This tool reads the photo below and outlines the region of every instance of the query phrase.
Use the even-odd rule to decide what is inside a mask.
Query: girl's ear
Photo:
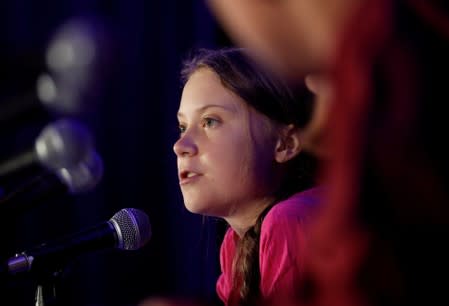
[[[289,124],[289,125],[282,127],[281,131],[277,140],[275,150],[275,160],[279,163],[283,163],[289,161],[300,153],[302,149],[301,134],[298,128],[293,125],[294,124]]]

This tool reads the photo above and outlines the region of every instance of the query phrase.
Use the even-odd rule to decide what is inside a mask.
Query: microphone
[[[22,213],[33,205],[33,207],[47,200],[52,197],[67,194],[73,195],[87,192],[93,189],[99,182],[102,178],[104,170],[102,160],[96,151],[92,151],[86,158],[75,165],[70,167],[58,169],[54,171],[45,171],[41,174],[28,180],[24,183],[14,190],[4,195],[0,194],[0,209],[10,215],[17,215]]]
[[[92,137],[88,129],[81,123],[73,119],[65,119],[63,118],[49,124],[42,130],[36,139],[32,149],[21,153],[0,163],[0,185],[37,166],[53,171],[64,168],[71,168],[86,160],[93,150],[93,142]]]
[[[110,61],[110,56],[107,49],[108,45],[108,34],[104,25],[98,19],[90,20],[86,18],[77,18],[65,23],[55,31],[46,48],[42,61],[45,68],[40,71],[34,83],[34,88],[20,95],[9,94],[10,98],[0,102],[0,132],[11,130],[30,119],[38,118],[43,114],[54,114],[68,116],[77,116],[94,109],[100,100],[107,77],[107,72]],[[16,63],[16,69],[20,69],[21,63]],[[9,64],[10,69],[14,69],[14,65]]]
[[[143,211],[133,208],[124,208],[118,212],[108,221],[84,230],[80,232],[51,243],[44,243],[30,250],[19,253],[7,260],[0,270],[0,274],[14,275],[26,272],[36,273],[47,272],[55,272],[54,269],[61,269],[64,264],[70,259],[84,253],[109,248],[114,248],[122,250],[136,250],[142,247],[150,240],[152,232],[150,222],[148,217]]]
[[[99,19],[75,18],[68,21],[57,30],[50,41],[45,56],[48,72],[41,75],[37,81],[37,93],[39,98],[48,108],[63,114],[79,114],[92,109],[95,103],[99,101],[98,96],[105,79],[110,61],[108,51],[108,34],[104,26]]]

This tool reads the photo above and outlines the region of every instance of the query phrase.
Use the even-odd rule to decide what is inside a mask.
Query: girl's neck
[[[274,198],[271,197],[267,198],[260,199],[252,203],[248,203],[245,205],[245,209],[241,209],[237,212],[229,216],[224,218],[230,226],[237,234],[241,239],[246,232],[250,228],[256,223],[257,219],[262,212],[270,205],[274,202]]]

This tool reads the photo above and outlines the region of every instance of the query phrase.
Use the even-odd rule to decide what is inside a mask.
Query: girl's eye
[[[186,129],[185,125],[179,124],[178,126],[178,130],[180,134],[183,134],[186,130]]]
[[[207,117],[203,119],[203,121],[202,126],[207,128],[211,128],[215,126],[219,123],[219,120],[213,118]]]

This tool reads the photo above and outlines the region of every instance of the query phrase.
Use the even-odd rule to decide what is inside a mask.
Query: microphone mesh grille
[[[111,219],[111,220],[115,221],[118,226],[119,233],[118,234],[119,239],[122,239],[119,244],[121,249],[130,250],[137,250],[148,242],[151,237],[151,225],[148,218],[147,214],[140,210],[133,208],[124,208],[115,214]]]

